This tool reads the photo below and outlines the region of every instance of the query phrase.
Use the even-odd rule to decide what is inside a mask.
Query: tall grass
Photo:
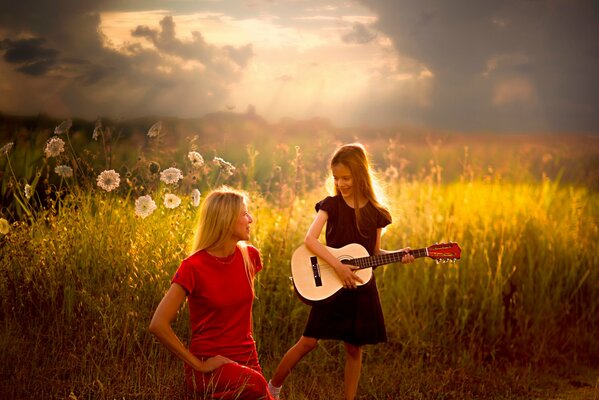
[[[258,275],[253,318],[261,365],[268,379],[285,352],[300,336],[310,309],[296,298],[290,279],[289,259],[313,220],[315,202],[325,196],[322,185],[331,138],[314,142],[309,155],[289,142],[262,148],[259,143],[236,147],[236,173],[229,177],[208,160],[200,170],[183,162],[195,139],[184,149],[165,146],[160,137],[151,140],[142,132],[132,136],[124,150],[117,147],[118,129],[106,130],[93,151],[81,148],[86,140],[82,132],[75,132],[67,150],[55,159],[42,156],[40,141],[25,141],[28,147],[4,148],[0,217],[11,221],[9,233],[0,235],[0,398],[23,399],[151,399],[194,398],[183,389],[183,365],[148,333],[147,326],[178,265],[187,253],[197,214],[187,196],[194,187],[206,192],[223,182],[249,191],[254,219],[251,242],[260,249],[265,269]],[[599,362],[599,272],[594,261],[599,233],[599,195],[593,185],[580,185],[577,176],[596,161],[591,151],[589,164],[560,167],[552,149],[542,148],[539,153],[520,155],[513,169],[496,168],[472,159],[472,154],[482,154],[481,148],[464,148],[457,165],[450,166],[439,142],[418,148],[419,155],[411,160],[402,152],[409,144],[377,138],[369,146],[382,170],[394,221],[383,235],[383,248],[424,247],[436,242],[455,241],[462,247],[462,258],[455,264],[436,264],[430,259],[381,267],[375,272],[386,321],[389,343],[366,347],[358,397],[362,399],[398,399],[529,398],[535,396],[535,373]],[[333,341],[320,341],[318,349],[307,356],[286,382],[283,394],[287,400],[341,399],[344,357],[343,345]],[[108,193],[96,187],[98,168],[116,168],[123,181],[117,190]],[[156,164],[182,168],[185,178],[172,187],[159,181]],[[146,218],[136,217],[133,200],[150,193],[159,207]],[[188,313],[184,306],[173,326],[183,341],[189,340]],[[178,192],[184,202],[169,210],[160,201],[166,192]],[[60,178],[53,169],[58,164],[73,166],[74,177]],[[36,190],[29,200],[24,193],[25,184]],[[597,183],[594,173],[580,179]],[[129,151],[136,142],[140,151]]]
[[[586,361],[599,358],[599,276],[595,261],[599,197],[591,191],[547,181],[539,185],[473,181],[443,185],[431,182],[406,181],[390,186],[395,220],[384,236],[384,247],[391,249],[405,246],[422,247],[437,241],[456,240],[464,250],[458,264],[437,265],[431,260],[418,260],[415,264],[383,266],[376,272],[390,343],[367,347],[360,394],[364,399],[486,397],[490,388],[495,399],[529,395],[527,383],[508,375],[497,381],[479,371],[513,365],[540,369],[571,360]],[[0,333],[1,392],[9,398],[64,398],[71,394],[78,398],[171,398],[182,394],[182,365],[147,333],[148,322],[181,259],[186,255],[186,245],[193,231],[195,208],[184,205],[175,210],[160,209],[147,219],[135,218],[131,204],[109,193],[71,195],[64,200],[59,214],[35,221],[32,225],[18,224],[2,241],[0,293],[2,326]],[[265,269],[259,276],[254,314],[254,327],[264,373],[269,376],[288,347],[301,335],[309,308],[295,298],[289,278],[289,256],[302,239],[313,215],[313,203],[324,194],[317,189],[280,206],[253,192],[251,210],[256,218],[251,241],[261,249]],[[343,351],[336,342],[325,342],[294,371],[285,388],[286,399],[315,399],[338,398],[342,379]],[[181,337],[189,338],[185,309],[174,325]]]

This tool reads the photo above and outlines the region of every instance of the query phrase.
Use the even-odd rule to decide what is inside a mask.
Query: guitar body
[[[308,304],[312,305],[330,298],[334,296],[343,286],[334,269],[323,260],[316,256],[302,244],[294,253],[292,257],[291,264],[292,280],[297,293],[301,300]],[[328,251],[332,253],[340,261],[370,256],[363,246],[353,243],[338,249],[327,247]],[[360,286],[369,282],[372,277],[373,272],[372,268],[356,269],[356,274],[363,280],[363,284],[358,283]]]

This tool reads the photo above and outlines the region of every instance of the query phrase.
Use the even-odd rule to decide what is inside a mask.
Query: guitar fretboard
[[[360,269],[367,268],[373,268],[381,265],[392,264],[390,263],[400,262],[403,256],[407,254],[407,252],[400,251],[398,252],[383,254],[372,256],[357,258],[352,259],[342,260],[342,263],[359,267]],[[427,248],[421,248],[419,249],[411,249],[410,252],[414,257],[414,258],[418,258],[427,256]]]

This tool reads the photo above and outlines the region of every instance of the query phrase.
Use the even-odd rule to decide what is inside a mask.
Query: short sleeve
[[[262,265],[260,254],[258,249],[252,246],[248,246],[248,253],[253,263],[255,268],[255,272],[257,273],[262,270],[263,266]]]
[[[378,212],[377,221],[377,228],[383,228],[390,224],[391,224],[392,220],[390,216],[388,217],[384,214],[380,212]]]
[[[195,277],[192,270],[191,265],[186,258],[180,265],[170,283],[177,283],[183,287],[187,295],[191,294],[195,285]]]
[[[321,210],[325,211],[330,217],[334,209],[334,198],[329,196],[322,200],[317,203],[316,202],[315,208],[316,212],[320,211]]]

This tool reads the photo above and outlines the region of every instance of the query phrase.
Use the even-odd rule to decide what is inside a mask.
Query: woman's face
[[[346,201],[352,201],[348,204],[352,204],[353,201],[353,186],[354,182],[349,168],[343,164],[339,163],[331,166],[332,173],[334,180],[335,186],[342,195]]]
[[[249,240],[250,236],[250,224],[254,221],[248,211],[247,206],[244,201],[239,217],[233,227],[232,237],[238,241],[242,240],[245,241]]]

